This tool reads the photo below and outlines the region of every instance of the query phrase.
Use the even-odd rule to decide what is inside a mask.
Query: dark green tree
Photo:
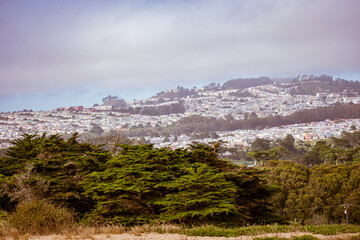
[[[295,141],[294,137],[290,134],[287,134],[283,140],[281,141],[280,145],[284,147],[290,151],[295,151]]]
[[[70,138],[66,140],[59,135],[51,135],[47,136],[44,134],[40,136],[35,134],[31,135],[24,134],[23,138],[14,141],[14,146],[10,148],[7,153],[7,157],[1,158],[0,167],[1,172],[6,176],[11,177],[11,180],[7,182],[5,187],[10,195],[20,195],[15,192],[19,184],[17,179],[22,179],[25,181],[28,191],[39,192],[39,180],[46,182],[48,186],[41,194],[43,198],[71,208],[80,213],[88,211],[92,203],[82,195],[83,190],[80,184],[86,174],[96,170],[104,169],[105,163],[111,156],[110,152],[105,151],[100,147],[85,143],[80,143],[76,140],[79,135],[75,134]],[[25,173],[30,170],[34,173],[25,178],[19,178],[20,174]]]
[[[254,160],[255,164],[256,166],[258,162],[261,164],[266,161],[271,160],[284,160],[285,157],[288,156],[289,152],[287,149],[282,146],[278,146],[276,147],[275,147],[265,151],[251,151],[247,153],[247,156],[252,158]]]
[[[106,170],[89,173],[83,184],[86,196],[93,199],[96,203],[95,207],[90,216],[93,220],[105,222],[109,221],[129,225],[157,221],[173,222],[191,224],[212,223],[234,225],[241,225],[260,217],[269,221],[274,220],[268,205],[268,201],[273,192],[269,189],[261,179],[262,174],[258,170],[244,171],[228,162],[218,158],[219,144],[207,146],[194,143],[187,149],[181,149],[171,150],[166,148],[154,149],[152,145],[139,145],[135,146],[123,145],[120,153],[107,162]]]
[[[171,168],[177,169],[177,162],[179,158],[183,153],[179,152],[170,152],[166,149],[154,150],[152,145],[137,145],[133,146],[127,145],[122,145],[120,153],[107,162],[106,170],[94,172],[88,175],[84,182],[85,191],[85,195],[92,198],[97,203],[91,215],[93,219],[104,222],[108,221],[121,223],[126,225],[137,224],[153,221],[159,213],[159,207],[155,207],[155,202],[166,193],[167,183],[176,177],[171,170]]]
[[[162,212],[159,219],[172,222],[183,222],[200,224],[203,223],[211,222],[216,219],[224,219],[228,215],[239,215],[235,200],[237,189],[234,183],[225,180],[224,173],[219,173],[209,166],[203,163],[196,163],[192,165],[192,167],[187,169],[185,173],[178,178],[173,180],[168,186],[175,193],[169,193],[160,201],[155,204],[162,206]]]
[[[265,151],[270,149],[270,141],[265,139],[257,138],[256,138],[254,142],[251,145],[251,151]]]

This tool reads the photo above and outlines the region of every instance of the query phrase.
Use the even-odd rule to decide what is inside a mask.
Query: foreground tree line
[[[155,148],[150,144],[141,145],[115,144],[111,150],[104,150],[102,146],[78,142],[76,133],[67,140],[58,135],[25,135],[13,142],[14,146],[8,149],[6,157],[0,157],[0,207],[4,216],[16,211],[16,207],[27,201],[42,200],[53,205],[68,208],[81,222],[94,223],[120,223],[124,226],[157,222],[191,224],[215,224],[227,226],[240,226],[248,224],[259,224],[275,222],[284,223],[297,219],[305,223],[342,223],[345,219],[343,204],[347,204],[349,223],[360,223],[360,164],[356,161],[349,161],[337,166],[331,162],[309,167],[283,160],[268,160],[254,168],[235,165],[229,161],[218,158],[219,144],[209,145],[192,144],[186,149]]]
[[[252,159],[256,166],[259,162],[261,164],[269,160],[288,160],[294,163],[298,163],[308,167],[312,167],[321,164],[355,164],[360,163],[360,131],[355,131],[355,126],[352,126],[353,130],[352,132],[343,132],[340,138],[333,137],[326,139],[309,142],[305,142],[301,140],[296,142],[293,136],[289,134],[283,139],[280,139],[272,142],[265,139],[258,138],[253,142],[249,151],[244,152],[248,158]]]

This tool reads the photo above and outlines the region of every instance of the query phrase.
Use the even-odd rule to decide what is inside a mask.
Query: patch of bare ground
[[[293,237],[299,237],[305,235],[310,235],[315,237],[319,239],[330,240],[350,240],[352,236],[358,236],[360,233],[349,233],[329,236],[325,236],[320,234],[314,234],[303,232],[281,233],[271,233],[253,236],[223,237],[190,236],[188,236],[177,234],[170,234],[166,233],[162,234],[156,233],[128,233],[114,234],[110,233],[95,234],[91,232],[84,232],[80,234],[57,235],[39,236],[30,236],[28,235],[0,238],[2,240],[10,240],[14,239],[23,240],[252,240],[256,238],[266,238],[270,237],[285,238],[290,239]]]

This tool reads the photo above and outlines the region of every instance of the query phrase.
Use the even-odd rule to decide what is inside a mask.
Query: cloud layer
[[[357,27],[360,20],[360,1],[354,0],[288,0],[218,1],[212,0],[180,1],[56,1],[56,0],[22,1],[0,1],[0,96],[4,97],[36,91],[64,90],[91,86],[104,89],[124,89],[184,85],[196,83],[226,80],[233,77],[266,75],[271,76],[293,76],[305,73],[325,73],[339,75],[360,75],[360,32]]]

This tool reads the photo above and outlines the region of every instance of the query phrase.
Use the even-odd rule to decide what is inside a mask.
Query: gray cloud
[[[230,77],[267,75],[272,76],[296,75],[306,73],[352,74],[360,75],[360,32],[357,25],[360,21],[360,0],[311,0],[233,1],[130,1],[126,3],[119,1],[11,1],[0,3],[0,96],[58,89],[80,88],[84,85],[110,89],[158,87],[226,79]]]

